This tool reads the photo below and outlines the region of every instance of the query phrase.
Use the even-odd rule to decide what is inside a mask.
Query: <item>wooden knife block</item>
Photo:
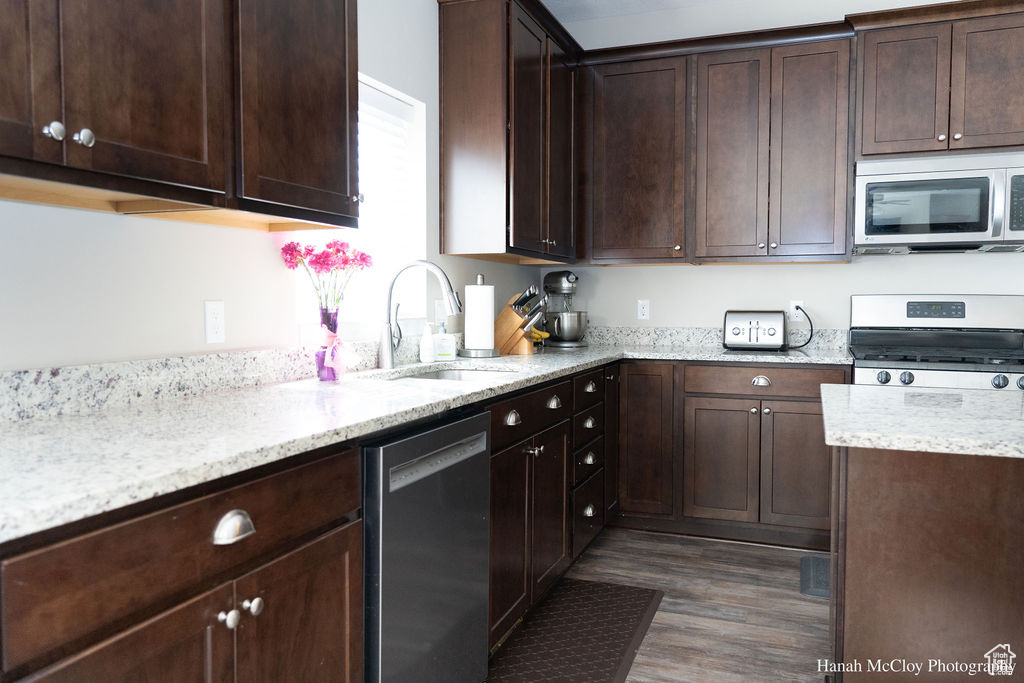
[[[527,320],[511,308],[511,304],[518,300],[518,294],[511,298],[498,315],[495,321],[494,334],[495,346],[499,351],[500,355],[526,355],[534,353],[534,346],[529,336],[529,331],[521,328]]]

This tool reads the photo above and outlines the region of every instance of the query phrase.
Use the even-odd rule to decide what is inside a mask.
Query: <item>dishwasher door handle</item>
[[[391,468],[389,472],[388,492],[394,492],[422,480],[479,454],[487,452],[487,432],[481,432]]]

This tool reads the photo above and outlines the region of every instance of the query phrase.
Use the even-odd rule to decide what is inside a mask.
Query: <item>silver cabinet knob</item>
[[[551,246],[557,246],[557,241],[553,239],[547,241],[547,243]]]
[[[778,243],[774,242],[771,242],[769,246],[771,247],[769,248],[775,249],[778,247]]]
[[[605,377],[607,381],[614,381],[615,377],[615,375],[608,375]]]
[[[953,139],[956,140],[960,140],[964,137],[963,136],[961,133],[957,133],[953,135]]]
[[[84,128],[73,135],[73,141],[87,148],[92,148],[94,145],[96,140],[95,135],[89,128]]]
[[[258,616],[263,610],[265,605],[264,601],[261,597],[257,597],[252,600],[245,599],[241,604],[243,611],[249,611],[254,616]]]
[[[764,409],[763,407],[762,413],[765,415],[769,415],[773,412],[772,411],[770,408],[766,407]]]
[[[549,240],[545,239],[540,239],[539,242],[541,244],[549,244]]]
[[[596,384],[592,381],[588,381],[584,388],[584,392],[589,393],[596,393],[597,389]]]
[[[561,408],[563,404],[562,403],[558,395],[552,395],[548,400],[546,404],[547,408],[552,409],[552,410]]]
[[[759,408],[754,407],[750,409],[750,413],[755,415],[759,412],[758,409]]]
[[[352,203],[357,204],[365,202],[365,196],[361,193],[357,193],[359,194],[352,195],[350,199],[351,199]]]
[[[584,509],[582,515],[586,517],[590,518],[595,516],[596,512],[596,508],[592,504],[588,504]]]
[[[593,452],[588,452],[586,456],[583,459],[584,464],[588,465],[592,465],[596,462],[596,458]]]
[[[517,426],[521,424],[522,420],[520,414],[514,409],[508,412],[504,419],[505,426]]]
[[[535,457],[540,456],[544,451],[544,447],[542,444],[541,446],[529,447],[525,448],[525,452],[534,456]]]
[[[66,130],[63,124],[59,121],[50,121],[50,123],[42,128],[42,134],[47,137],[59,141],[64,141],[66,134]]]
[[[674,251],[680,251],[682,247],[678,244],[674,246]]]
[[[594,429],[597,425],[597,424],[594,418],[589,416],[584,420],[583,427],[586,429]]]
[[[214,545],[231,545],[255,533],[254,524],[249,514],[245,510],[235,509],[224,514],[218,522],[213,533],[212,541]]]
[[[938,134],[937,140],[941,142],[947,140],[947,138],[946,134],[940,134],[939,136]]]
[[[228,612],[221,611],[217,616],[218,622],[225,624],[228,629],[233,630],[237,627],[240,621],[240,614],[238,610],[233,609]]]
[[[757,375],[751,381],[752,386],[766,387],[771,386],[771,380],[767,377],[763,375]]]
[[[764,242],[760,242],[757,244],[757,248],[760,249],[764,249],[766,245],[765,244]]]

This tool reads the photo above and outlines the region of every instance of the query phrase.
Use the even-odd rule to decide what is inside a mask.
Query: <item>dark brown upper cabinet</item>
[[[352,217],[358,216],[356,116],[358,103],[356,0],[238,0],[239,137],[240,198]]]
[[[593,94],[591,182],[589,188],[591,206],[590,253],[593,261],[644,259],[684,259],[684,216],[687,58],[669,58],[594,66],[591,73]]]
[[[697,56],[695,211],[695,255],[698,260],[727,260],[736,257],[826,259],[843,258],[847,252],[847,216],[850,41],[835,40],[759,49],[702,54]]]
[[[1012,82],[1012,76],[1024,69],[1024,14],[1009,14],[947,22],[865,31],[862,42],[861,153],[865,155],[1020,145],[1024,144],[1024,92]]]
[[[530,11],[509,0],[440,1],[441,141],[441,253],[473,255],[513,262],[564,261],[575,257],[574,200],[574,56],[580,48],[554,36],[550,17],[540,18],[543,9],[538,3],[529,3]]]
[[[226,188],[230,87],[227,69],[228,37],[224,2],[217,0],[171,0],[159,3],[92,2],[85,0],[34,2],[6,2],[0,10],[0,31],[5,57],[0,62],[0,85],[14,96],[0,102],[0,154],[223,193]]]

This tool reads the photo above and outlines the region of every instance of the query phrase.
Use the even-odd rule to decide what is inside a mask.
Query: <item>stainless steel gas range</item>
[[[1024,391],[1024,296],[1008,295],[853,295],[851,299],[850,351],[854,357],[854,384]]]

